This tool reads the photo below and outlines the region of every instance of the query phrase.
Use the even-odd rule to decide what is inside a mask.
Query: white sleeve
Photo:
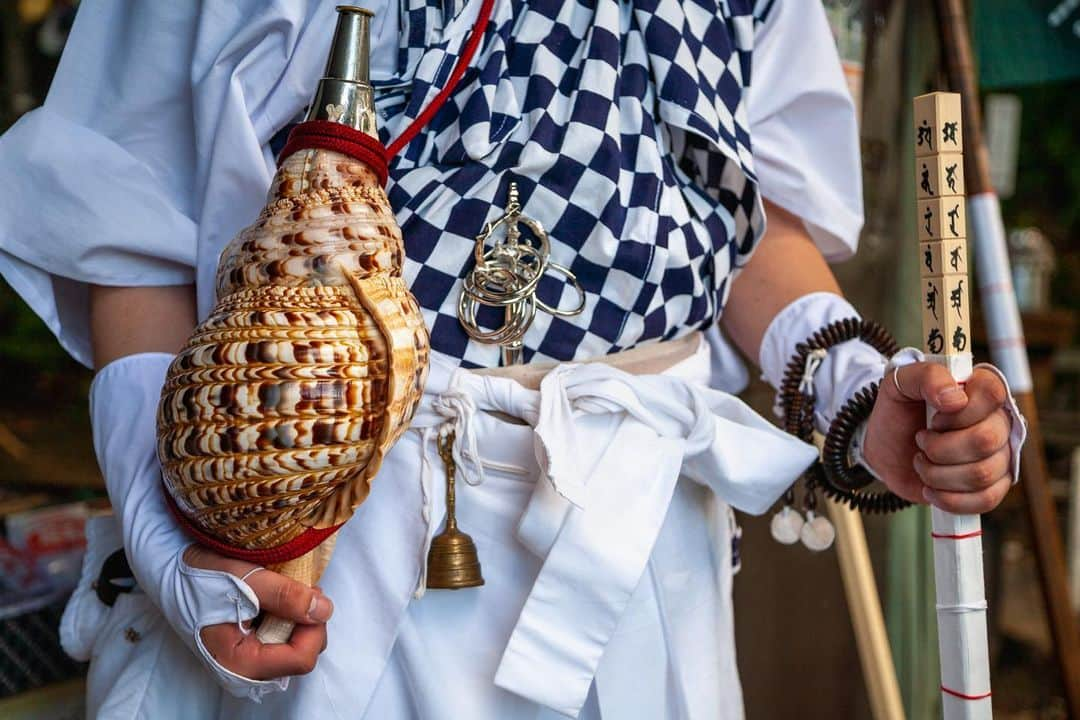
[[[87,2],[80,6],[69,40],[44,106],[22,117],[0,140],[0,273],[44,320],[66,349],[83,364],[91,365],[86,282],[107,285],[164,285],[193,283],[196,252],[196,229],[192,180],[195,167],[190,72],[197,22],[195,3]]]
[[[217,258],[216,237],[249,222],[247,202],[261,205],[273,163],[268,141],[305,106],[324,65],[335,19],[334,4],[308,0],[277,3],[254,0],[213,3],[125,0],[83,0],[45,105],[23,117],[0,140],[0,274],[26,301],[78,361],[91,365],[87,283],[115,286],[164,286],[203,281]],[[360,0],[363,6],[379,11],[373,30],[373,73],[376,79],[396,73],[399,28],[396,4],[385,0]],[[223,192],[243,202],[222,203]]]
[[[755,167],[763,197],[802,218],[816,244],[828,261],[847,259],[855,252],[863,219],[861,175],[857,119],[822,3],[803,0],[776,0],[757,34],[752,60],[751,86],[748,92],[748,109]]]

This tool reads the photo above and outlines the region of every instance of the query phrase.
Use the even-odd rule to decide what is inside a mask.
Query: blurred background
[[[1059,526],[1039,531],[1059,533],[1065,547],[1073,613],[1080,609],[1080,352],[1074,333],[1080,302],[1080,87],[1080,0],[975,0],[969,7],[994,185],[1002,199],[1015,287],[1025,326]],[[91,372],[71,360],[37,318],[6,284],[0,283],[0,527],[0,718],[81,718],[82,667],[64,656],[56,640],[56,625],[66,597],[78,575],[85,517],[107,506],[91,445],[86,400]],[[859,257],[835,268],[846,290],[866,316],[882,320],[904,344],[918,344],[920,316],[914,302],[918,272],[914,251],[914,192],[910,111],[912,95],[947,87],[940,65],[936,17],[928,0],[824,0],[852,90],[861,107],[866,225]],[[768,518],[743,518],[742,570],[736,581],[736,620],[747,711],[750,719],[872,717],[835,552],[811,553],[801,546],[780,546],[769,537]],[[1022,493],[1018,491],[984,521],[996,716],[1018,720],[1068,717],[1041,590]],[[926,511],[910,510],[896,516],[866,518],[867,533],[907,718],[939,717],[931,560],[925,532]],[[0,132],[43,101],[79,3],[65,0],[0,0]],[[755,383],[746,397],[762,411],[771,406],[771,390]]]

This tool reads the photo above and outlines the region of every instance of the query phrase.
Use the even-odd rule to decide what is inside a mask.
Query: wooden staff
[[[836,531],[836,546],[839,565],[872,715],[875,720],[904,720],[904,710],[877,587],[875,581],[861,513],[829,498],[826,502],[827,511]]]
[[[988,152],[983,138],[978,91],[963,0],[935,0],[944,64],[951,88],[960,93],[969,131],[965,138],[970,217],[977,276],[992,360],[1005,374],[1020,408],[1028,423],[1028,437],[1021,458],[1022,483],[1041,579],[1042,591],[1070,716],[1080,719],[1080,634],[1069,601],[1063,548],[1057,518],[1049,488],[1045,456],[1020,317],[1012,287],[1001,211],[990,180]]]
[[[966,243],[966,214],[963,177],[961,106],[959,94],[935,92],[915,98],[916,172],[919,251],[924,348],[928,360],[944,365],[958,382],[964,382],[972,372],[970,309]],[[932,521],[943,714],[946,720],[984,720],[992,717],[985,591],[982,562],[981,519],[979,515],[956,515],[932,508]],[[928,408],[928,427],[933,413]]]

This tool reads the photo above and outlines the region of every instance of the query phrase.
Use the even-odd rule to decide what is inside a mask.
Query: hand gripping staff
[[[970,306],[969,302],[970,280],[967,267],[965,199],[963,173],[961,106],[959,94],[936,92],[914,98],[914,109],[918,229],[923,337],[927,360],[945,365],[957,381],[964,382],[972,373]],[[984,720],[992,717],[985,591],[982,560],[981,520],[979,515],[953,515],[935,507],[931,509],[943,712],[945,720]],[[928,408],[928,427],[934,413]]]
[[[368,62],[370,11],[342,6],[325,72],[305,120],[291,132],[262,213],[223,250],[217,273],[217,303],[169,368],[158,411],[158,447],[166,493],[178,518],[199,542],[227,555],[260,564],[307,583],[315,583],[328,562],[334,534],[366,496],[383,457],[406,428],[423,392],[430,342],[417,304],[402,277],[403,240],[383,187],[387,178],[387,154],[378,140]],[[268,617],[258,630],[262,642],[285,642],[293,624]]]

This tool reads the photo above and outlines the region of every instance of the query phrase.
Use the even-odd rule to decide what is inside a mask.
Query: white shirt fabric
[[[86,283],[129,286],[196,283],[200,319],[212,308],[216,262],[223,246],[260,211],[275,166],[268,141],[305,107],[322,71],[335,19],[334,3],[306,0],[269,4],[256,0],[204,3],[140,3],[133,0],[85,0],[44,106],[22,117],[0,141],[0,273],[44,320],[65,348],[83,364],[91,365]],[[748,108],[753,134],[755,165],[764,197],[802,216],[825,256],[836,260],[854,252],[862,215],[856,120],[824,13],[819,4],[778,0],[758,34]],[[360,3],[378,12],[373,31],[373,78],[388,77],[397,44],[397,13],[388,10],[388,0]],[[729,352],[727,372],[738,380],[740,367]]]

